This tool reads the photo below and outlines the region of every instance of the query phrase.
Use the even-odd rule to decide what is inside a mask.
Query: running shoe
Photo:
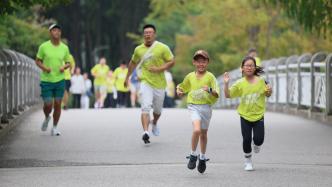
[[[46,131],[48,127],[48,124],[51,118],[49,115],[47,118],[45,118],[42,124],[41,130],[44,131]]]
[[[192,155],[185,157],[190,160],[189,161],[187,165],[188,168],[192,170],[196,168],[197,156],[195,155]]]

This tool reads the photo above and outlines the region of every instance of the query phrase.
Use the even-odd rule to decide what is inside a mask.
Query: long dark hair
[[[259,75],[264,73],[264,72],[262,67],[256,65],[256,61],[255,58],[254,58],[250,56],[246,56],[242,61],[242,65],[241,66],[243,70],[243,67],[246,61],[252,60],[254,62],[255,66],[255,70],[254,75],[259,76],[261,76]]]

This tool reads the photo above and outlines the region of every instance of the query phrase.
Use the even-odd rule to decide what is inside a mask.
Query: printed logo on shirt
[[[193,90],[191,93],[192,98],[195,100],[201,100],[205,98],[206,98],[206,94],[204,93],[206,93],[203,89],[199,89],[197,90]]]
[[[253,93],[255,94],[246,95],[242,97],[241,98],[241,102],[245,104],[246,105],[252,105],[256,103],[257,103],[259,96],[259,94],[257,93]]]

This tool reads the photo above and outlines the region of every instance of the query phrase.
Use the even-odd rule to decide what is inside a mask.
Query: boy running
[[[189,73],[184,79],[182,83],[177,86],[177,94],[181,96],[188,92],[187,102],[189,110],[191,114],[191,116],[193,127],[193,132],[191,142],[191,152],[189,157],[189,162],[187,166],[190,170],[195,169],[198,156],[196,152],[197,145],[200,140],[200,144],[201,152],[199,155],[199,161],[197,169],[200,173],[204,173],[206,169],[206,161],[208,161],[205,155],[206,151],[207,139],[207,133],[210,121],[212,114],[212,110],[211,106],[216,102],[219,96],[220,90],[218,86],[217,80],[213,74],[207,71],[207,67],[209,63],[209,56],[207,52],[203,50],[199,50],[195,52],[193,59],[193,64],[196,68],[195,72]]]

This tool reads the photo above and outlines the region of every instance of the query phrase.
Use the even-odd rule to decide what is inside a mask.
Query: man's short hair
[[[143,26],[143,31],[147,28],[151,28],[155,31],[153,32],[156,32],[156,27],[152,24],[147,24]]]

